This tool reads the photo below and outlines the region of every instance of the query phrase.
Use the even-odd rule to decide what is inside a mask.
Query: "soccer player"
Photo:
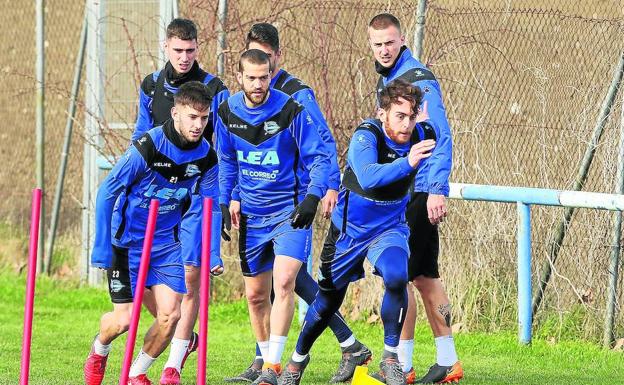
[[[197,29],[192,20],[178,18],[171,21],[167,27],[165,49],[168,59],[164,68],[144,77],[139,94],[139,110],[133,140],[140,138],[149,129],[163,124],[170,116],[170,112],[173,105],[173,98],[180,86],[190,81],[199,81],[207,86],[210,105],[209,120],[203,136],[211,143],[214,130],[214,114],[219,104],[229,96],[228,90],[220,79],[202,70],[196,60],[198,54]],[[188,355],[198,348],[197,334],[192,331],[197,319],[199,307],[200,259],[201,242],[196,242],[195,239],[201,240],[201,220],[202,202],[201,197],[194,195],[190,208],[184,216],[180,229],[180,237],[187,290],[182,303],[182,315],[171,343],[170,354],[159,383],[175,385],[180,384],[180,373]],[[219,237],[221,220],[220,210],[214,210],[211,249],[212,258],[218,258],[220,253]],[[146,303],[152,297],[148,293]],[[224,239],[229,240],[227,234]]]
[[[436,143],[432,140],[420,141],[420,134],[426,127],[421,123],[415,130],[418,109],[422,95],[419,89],[408,83],[399,80],[389,84],[380,94],[379,119],[366,119],[355,131],[349,145],[346,165],[336,209],[332,215],[331,223],[321,256],[319,284],[320,290],[308,311],[292,357],[282,375],[281,385],[298,385],[304,370],[310,359],[309,352],[313,344],[325,328],[330,317],[341,305],[350,282],[364,278],[363,262],[366,258],[373,265],[375,274],[382,276],[385,287],[381,310],[384,332],[384,350],[379,369],[388,385],[405,385],[405,378],[397,357],[399,338],[407,305],[408,261],[409,253],[408,244],[409,230],[405,220],[405,211],[409,197],[408,192],[413,182],[419,162],[428,156]]]
[[[301,105],[284,93],[269,89],[271,74],[270,59],[262,50],[252,49],[241,54],[237,78],[242,90],[231,97],[219,107],[216,128],[217,147],[219,155],[220,202],[225,216],[230,215],[233,227],[239,228],[239,253],[252,327],[264,362],[262,374],[255,380],[256,384],[276,385],[281,369],[281,358],[294,312],[294,293],[295,279],[302,264],[306,261],[311,243],[311,226],[321,197],[325,195],[332,153],[321,137],[312,118]],[[272,307],[270,301],[271,279],[275,295]]]
[[[303,82],[280,67],[282,52],[280,47],[278,30],[272,25],[268,23],[259,23],[253,25],[247,35],[246,44],[246,49],[258,49],[266,53],[270,59],[271,68],[273,69],[270,88],[284,92],[301,104],[310,115],[319,131],[319,133],[332,152],[336,152],[336,144],[325,119],[317,103],[313,90]],[[337,338],[342,352],[342,359],[335,374],[330,378],[330,383],[346,382],[353,376],[356,366],[365,364],[370,360],[372,355],[369,349],[355,338],[354,334],[346,324],[343,317],[337,312],[329,323],[329,327]],[[340,182],[340,172],[336,157],[332,157],[331,169],[327,193],[321,201],[323,214],[328,218],[335,206]],[[295,293],[309,304],[313,301],[318,289],[318,285],[307,271],[305,262],[297,276],[295,284]],[[253,363],[242,373],[234,377],[225,380],[229,382],[254,381],[260,374],[263,363],[261,353],[258,345],[256,345],[256,357]]]
[[[173,97],[181,85],[190,81],[199,81],[207,86],[211,109],[209,121],[203,135],[211,142],[214,129],[214,112],[223,101],[230,95],[221,79],[203,70],[196,60],[198,53],[197,29],[193,21],[188,19],[176,18],[169,23],[166,30],[166,41],[164,46],[168,61],[163,68],[145,77],[141,84],[139,95],[139,107],[135,130],[132,136],[132,140],[138,139],[147,131],[154,127],[161,125],[170,118],[170,111],[173,104]]]
[[[218,198],[218,170],[216,153],[202,135],[209,117],[209,94],[205,86],[198,82],[189,82],[180,87],[174,98],[174,106],[171,111],[172,118],[163,125],[150,130],[134,142],[117,163],[99,188],[96,203],[96,235],[92,257],[92,266],[107,269],[113,311],[102,316],[99,329],[84,367],[86,385],[98,385],[102,382],[112,341],[128,330],[150,200],[159,198],[160,204],[146,284],[152,291],[156,305],[157,317],[145,337],[143,346],[130,370],[129,385],[151,385],[146,375],[148,368],[169,344],[179,319],[182,296],[186,291],[179,232],[182,213],[195,189],[200,196]],[[220,258],[211,259],[211,271],[218,274],[223,271]]]
[[[378,96],[389,83],[396,79],[401,79],[418,86],[423,92],[423,109],[426,109],[432,122],[433,132],[437,145],[431,157],[423,161],[416,176],[414,188],[407,210],[407,220],[410,227],[410,239],[409,279],[418,290],[422,298],[426,314],[434,335],[437,354],[436,362],[423,377],[417,380],[412,363],[414,330],[416,317],[416,309],[413,291],[408,287],[409,304],[399,346],[399,359],[407,376],[408,383],[431,383],[456,381],[463,377],[463,370],[457,356],[451,330],[451,308],[449,299],[439,278],[438,262],[439,246],[438,225],[447,215],[446,198],[449,192],[449,178],[452,162],[452,141],[450,127],[447,119],[440,86],[433,73],[411,55],[410,50],[406,47],[399,20],[391,14],[383,13],[374,17],[369,23],[368,34],[370,46],[376,60],[375,67],[380,76],[377,86]]]

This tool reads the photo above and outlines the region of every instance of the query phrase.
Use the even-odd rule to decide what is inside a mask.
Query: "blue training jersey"
[[[330,152],[314,125],[314,121],[301,105],[284,93],[276,90],[271,90],[265,103],[255,108],[246,107],[242,91],[235,94],[219,107],[216,128],[217,148],[219,156],[220,204],[229,205],[231,199],[240,201],[242,214],[256,216],[279,216],[285,213],[290,213],[306,194],[312,194],[320,198],[326,193],[330,164]]]
[[[146,132],[154,127],[162,125],[171,115],[171,109],[174,105],[173,97],[184,83],[191,81],[198,81],[205,84],[211,96],[210,107],[210,113],[207,126],[204,131],[204,136],[210,143],[214,130],[215,112],[220,104],[230,96],[227,88],[219,78],[202,70],[196,61],[189,72],[180,76],[176,76],[171,63],[167,62],[164,68],[145,77],[139,91],[139,101],[137,119],[132,137],[133,141],[138,139]]]
[[[311,117],[319,131],[319,133],[331,152],[331,156],[330,173],[328,181],[328,188],[334,190],[338,190],[340,185],[340,170],[337,157],[336,145],[335,140],[316,100],[313,90],[299,79],[290,74],[281,68],[276,75],[272,78],[270,86],[272,88],[284,92],[302,105]]]
[[[419,87],[423,93],[423,103],[427,100],[429,118],[429,122],[435,131],[436,146],[431,156],[421,162],[415,181],[414,190],[418,192],[424,192],[448,196],[449,192],[449,178],[452,166],[452,140],[450,126],[447,118],[440,85],[431,71],[413,56],[410,50],[404,46],[401,53],[392,67],[386,69],[376,62],[376,68],[380,76],[377,86],[377,96],[384,89],[387,84],[396,79],[404,80]]]
[[[113,168],[99,188],[96,203],[96,233],[92,258],[92,266],[106,268],[110,267],[112,256],[112,245],[129,248],[142,247],[151,199],[159,199],[160,203],[153,243],[155,247],[178,243],[179,226],[184,209],[188,205],[191,193],[196,190],[203,196],[216,199],[218,195],[218,170],[216,153],[204,138],[199,142],[185,146],[181,144],[179,135],[173,126],[173,121],[167,121],[164,126],[154,128],[135,141]]]
[[[405,212],[409,196],[408,191],[417,169],[410,167],[407,156],[412,145],[418,141],[422,126],[411,137],[418,138],[404,144],[399,144],[391,140],[385,133],[379,120],[367,119],[354,132],[349,145],[345,173],[339,193],[337,205],[332,215],[332,221],[335,226],[350,237],[356,239],[368,238],[405,221]]]

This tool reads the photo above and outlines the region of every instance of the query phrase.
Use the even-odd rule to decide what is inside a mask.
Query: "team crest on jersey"
[[[264,130],[267,135],[272,135],[276,133],[280,130],[280,126],[274,121],[268,121],[264,123]]]
[[[188,164],[185,173],[184,177],[191,177],[196,175],[200,173],[199,167],[197,165],[193,164]]]

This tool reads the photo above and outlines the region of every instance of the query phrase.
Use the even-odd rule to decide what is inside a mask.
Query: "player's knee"
[[[268,297],[266,292],[257,290],[246,290],[246,295],[248,303],[251,307],[260,307],[264,305],[268,302]]]
[[[387,290],[395,291],[398,290],[403,290],[407,287],[408,279],[407,272],[400,269],[394,270],[390,269],[384,272],[383,278],[384,284]]]
[[[327,293],[321,293],[313,303],[312,307],[319,316],[323,318],[327,318],[332,316],[340,307],[341,303],[339,300],[339,296],[331,292]]]
[[[306,302],[306,303],[311,304],[317,294],[319,290],[318,284],[316,282],[305,269],[306,265],[303,265],[300,270],[295,281],[295,286],[294,290],[296,294]]]
[[[196,300],[198,297],[199,292],[198,288],[196,288],[187,284],[187,288],[186,286],[187,292],[183,295],[184,300],[188,301],[191,300]]]
[[[396,246],[392,246],[385,249],[380,255],[375,266],[382,276],[386,290],[392,291],[399,290],[404,290],[408,282],[407,261],[408,256],[407,252],[404,248]],[[405,261],[405,263],[400,263],[400,261]]]
[[[282,276],[280,277],[274,277],[274,281],[273,285],[276,297],[287,297],[290,295],[294,295],[295,281],[294,277]]]
[[[124,333],[129,330],[129,328],[131,321],[131,313],[129,312],[120,312],[116,314],[117,332],[117,334],[121,334]]]
[[[421,296],[426,296],[430,293],[432,292],[434,283],[432,278],[426,277],[422,275],[421,275],[412,280],[413,284],[419,292]]]
[[[180,308],[174,309],[169,309],[165,311],[159,312],[157,318],[160,327],[169,330],[174,329],[178,322],[181,316]]]

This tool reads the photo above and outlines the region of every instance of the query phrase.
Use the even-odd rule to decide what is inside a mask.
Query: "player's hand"
[[[304,199],[293,211],[290,217],[292,227],[296,229],[304,228],[309,229],[312,225],[320,198],[312,194],[307,194]]]
[[[232,227],[235,229],[239,229],[240,223],[241,205],[240,201],[231,200],[229,208],[229,212],[231,220]]]
[[[423,122],[429,119],[428,108],[428,102],[429,101],[425,100],[420,108],[418,113],[416,117],[416,122],[419,123]]]
[[[213,267],[210,272],[212,274],[210,275],[216,276],[221,275],[224,271],[224,267],[220,265],[217,265]]]
[[[326,193],[321,202],[323,213],[324,218],[329,218],[331,214],[337,203],[338,197],[338,191],[332,189],[328,189]]]
[[[224,271],[224,264],[219,254],[215,256],[211,256],[210,261],[210,271],[211,275],[216,276],[221,275]]]
[[[219,204],[222,216],[221,223],[221,235],[222,239],[228,242],[231,241],[231,236],[230,238],[229,231],[230,231],[232,226],[231,223],[232,222],[230,213],[228,207],[224,204]]]
[[[416,168],[422,159],[428,158],[431,154],[431,152],[435,146],[435,141],[431,139],[427,139],[416,144],[412,146],[408,155],[408,163],[412,168]]]
[[[447,215],[446,199],[444,195],[433,194],[429,194],[427,201],[427,207],[428,217],[431,224],[436,225],[442,222]]]

